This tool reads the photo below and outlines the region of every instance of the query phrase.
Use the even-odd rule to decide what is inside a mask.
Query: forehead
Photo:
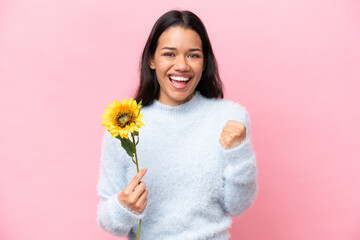
[[[202,46],[202,42],[201,39],[199,35],[196,31],[179,26],[174,26],[176,27],[171,27],[164,31],[161,35],[158,40],[158,48],[167,47],[173,47],[179,49],[200,48],[201,50]]]

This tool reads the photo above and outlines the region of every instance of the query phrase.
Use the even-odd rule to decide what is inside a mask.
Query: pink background
[[[133,96],[138,80],[138,65],[141,52],[151,28],[158,17],[167,11],[176,8],[192,10],[205,22],[216,55],[225,87],[225,97],[241,103],[247,107],[252,120],[253,141],[258,160],[260,192],[254,206],[243,215],[235,219],[231,229],[232,239],[254,240],[273,239],[279,240],[322,239],[360,239],[360,143],[359,139],[360,101],[360,2],[355,0],[314,0],[188,1],[145,1],[81,0],[41,1],[1,0],[0,5],[0,105],[1,110],[0,139],[0,240],[117,239],[101,229],[96,223],[96,207],[99,199],[96,194],[101,142],[104,129],[100,123],[102,113],[109,102]]]

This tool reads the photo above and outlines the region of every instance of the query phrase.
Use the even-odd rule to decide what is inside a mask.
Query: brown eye
[[[189,55],[190,58],[200,58],[200,55],[194,54]]]
[[[172,57],[175,55],[172,53],[164,53],[163,56]]]

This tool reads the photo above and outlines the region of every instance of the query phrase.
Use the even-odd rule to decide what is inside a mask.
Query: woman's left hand
[[[229,120],[223,128],[220,137],[219,141],[225,149],[229,149],[234,148],[240,145],[243,140],[245,139],[246,135],[246,126],[243,124],[239,122],[233,120]]]

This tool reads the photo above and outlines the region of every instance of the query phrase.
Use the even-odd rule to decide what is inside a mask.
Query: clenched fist
[[[246,126],[243,124],[239,122],[233,120],[229,120],[223,128],[220,137],[219,141],[225,149],[230,149],[240,145],[243,140],[245,139],[246,135]]]

